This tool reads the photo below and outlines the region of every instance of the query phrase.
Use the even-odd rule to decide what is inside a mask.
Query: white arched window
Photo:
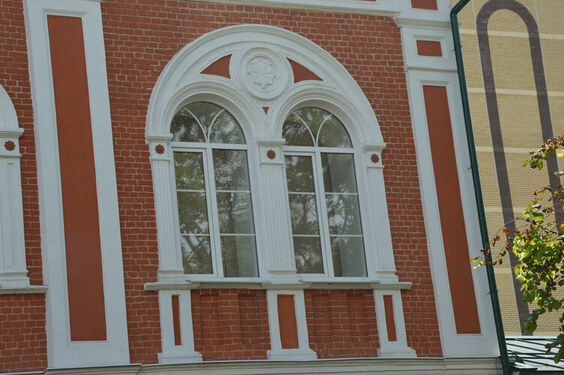
[[[305,107],[291,113],[285,120],[282,134],[286,141],[284,151],[294,252],[297,272],[301,274],[323,274],[336,277],[365,277],[367,274],[355,164],[353,144],[343,124],[332,114],[322,109],[313,107]]]
[[[237,120],[225,109],[218,105],[207,102],[193,102],[182,107],[174,116],[171,123],[172,140],[171,145],[174,157],[175,181],[179,226],[178,231],[181,248],[184,273],[194,275],[200,274],[207,275],[212,274],[219,277],[258,277],[258,271],[254,220],[245,136]]]

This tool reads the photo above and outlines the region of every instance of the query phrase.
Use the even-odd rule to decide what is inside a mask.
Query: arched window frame
[[[249,147],[249,140],[254,138],[249,116],[245,115],[245,103],[236,103],[224,96],[219,95],[211,90],[204,90],[203,94],[187,93],[188,97],[179,104],[173,114],[175,114],[186,105],[197,102],[207,102],[221,107],[235,118],[239,125],[245,138],[245,144],[225,144],[221,145],[205,142],[188,142],[172,141],[172,136],[169,147],[171,155],[170,170],[171,185],[174,189],[173,202],[173,210],[177,213],[174,217],[174,227],[176,231],[176,250],[181,248],[179,235],[180,231],[178,201],[176,197],[176,187],[174,157],[174,151],[191,151],[202,152],[204,156],[204,167],[206,171],[206,184],[211,183],[213,167],[209,156],[214,149],[234,149],[246,151],[251,192],[252,211],[254,220],[255,232],[255,244],[258,267],[258,275],[254,277],[229,277],[223,276],[222,265],[219,261],[221,257],[221,249],[215,240],[211,239],[212,265],[213,269],[212,274],[185,274],[185,281],[210,281],[221,280],[227,282],[258,282],[261,278],[263,273],[264,255],[261,250],[264,246],[264,231],[258,219],[261,215],[260,203],[252,188],[258,184],[257,169],[251,167],[251,163],[256,164],[256,149]],[[211,195],[216,195],[216,187],[206,190],[206,201],[208,209],[208,217],[214,215],[213,222],[217,222],[217,205],[211,202]],[[219,236],[215,229],[210,229],[210,237]],[[183,266],[180,252],[180,265]]]
[[[287,242],[287,237],[291,236],[285,179],[276,182],[281,186],[269,185],[268,173],[274,173],[278,178],[284,174],[266,171],[268,165],[283,167],[283,150],[284,140],[280,138],[282,124],[289,113],[300,106],[317,106],[334,114],[345,124],[353,141],[359,193],[362,206],[367,206],[362,215],[368,273],[366,277],[353,279],[323,277],[315,281],[324,282],[354,281],[376,283],[398,281],[395,269],[385,193],[381,153],[385,146],[373,109],[358,85],[342,65],[319,46],[296,34],[274,27],[258,25],[240,25],[214,31],[188,45],[171,60],[161,75],[151,97],[148,114],[147,139],[150,143],[156,206],[159,247],[159,283],[184,282],[191,278],[183,275],[180,256],[172,228],[178,212],[173,202],[170,141],[172,136],[168,127],[173,115],[183,102],[200,100],[213,102],[226,108],[237,118],[244,129],[249,149],[249,169],[252,185],[261,187],[253,192],[253,199],[259,258],[260,282],[301,282],[296,273],[292,250],[279,250],[279,241]],[[310,69],[322,81],[307,81],[289,84],[277,98],[258,98],[249,93],[241,95],[241,78],[232,60],[230,69],[232,79],[200,73],[218,59],[231,54],[234,62],[240,62],[243,54],[256,49],[267,49]],[[283,202],[265,204],[268,189],[282,189],[280,195],[285,197]],[[259,236],[262,232],[268,240],[259,245]],[[276,157],[267,161],[266,153],[272,151]],[[274,233],[272,228],[277,226],[281,234]],[[262,111],[262,107],[268,107],[268,113]],[[159,146],[165,150],[159,154]]]

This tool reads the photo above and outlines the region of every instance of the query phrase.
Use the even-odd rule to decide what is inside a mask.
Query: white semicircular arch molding
[[[5,130],[19,130],[17,115],[16,111],[10,98],[4,88],[0,84],[0,129]]]
[[[257,121],[263,125],[261,129],[255,129],[253,135],[257,138],[280,136],[281,127],[284,119],[295,106],[318,103],[328,110],[335,110],[338,117],[348,117],[356,138],[367,144],[384,147],[384,143],[374,111],[358,84],[343,66],[325,50],[311,41],[293,32],[276,27],[260,25],[238,25],[220,29],[204,35],[186,46],[175,55],[163,70],[151,95],[148,111],[146,135],[150,137],[166,136],[170,134],[170,120],[181,103],[192,100],[199,95],[212,92],[241,107],[251,117],[255,119],[250,126],[256,126]],[[291,68],[287,78],[289,83],[275,99],[269,96],[261,100],[247,90],[245,95],[241,95],[240,73],[236,65],[256,50],[268,50],[284,59],[290,59],[305,67],[319,77],[323,81],[304,81],[294,84]],[[201,75],[202,71],[216,61],[231,54],[230,74],[232,79],[217,76]],[[270,108],[267,122],[265,115],[258,110],[263,103]],[[201,84],[203,76],[208,85]]]

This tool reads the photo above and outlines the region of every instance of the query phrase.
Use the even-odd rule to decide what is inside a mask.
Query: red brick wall
[[[361,357],[376,357],[379,345],[374,300],[372,290],[306,290],[305,295],[306,315],[311,349],[317,352],[318,358]]]
[[[30,280],[33,285],[42,285],[42,273],[37,183],[37,173],[33,127],[33,112],[31,100],[25,31],[22,1],[16,0],[2,0],[0,8],[0,84],[6,90],[14,105],[18,116],[19,126],[25,130],[20,138],[21,164],[26,253]],[[0,372],[9,371],[28,371],[44,369],[47,365],[45,321],[45,304],[44,295],[0,295]]]
[[[204,360],[247,360],[266,359],[267,352],[270,348],[270,342],[266,294],[265,290],[224,289],[192,290],[192,311],[194,331],[195,349],[202,354]]]
[[[46,353],[45,310],[44,294],[34,295],[0,295],[0,372],[28,371],[41,370],[47,366]]]
[[[267,24],[291,30],[313,41],[329,52],[343,64],[357,81],[370,101],[378,118],[387,147],[383,156],[394,247],[400,279],[413,282],[413,289],[403,293],[407,327],[408,343],[422,356],[441,356],[438,327],[429,267],[416,164],[399,30],[390,18],[355,15],[339,15],[314,12],[179,1],[154,2],[149,0],[127,1],[111,0],[102,3],[113,128],[121,219],[131,354],[132,362],[153,363],[160,348],[158,333],[157,299],[155,295],[142,290],[142,283],[156,280],[157,262],[157,247],[149,155],[144,136],[146,112],[151,92],[166,63],[184,46],[205,33],[227,26],[244,23]],[[132,323],[131,319],[143,315],[142,323]]]

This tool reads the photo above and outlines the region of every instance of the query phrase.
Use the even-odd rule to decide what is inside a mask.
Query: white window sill
[[[352,279],[344,280],[333,279],[331,280],[301,281],[297,283],[274,283],[266,281],[248,280],[222,280],[217,279],[213,280],[190,281],[160,282],[146,283],[143,288],[147,291],[173,290],[208,289],[253,289],[262,290],[299,289],[361,289],[384,290],[406,290],[411,289],[411,282],[380,282],[377,280],[356,280]]]
[[[0,286],[0,295],[4,295],[25,294],[45,294],[47,291],[47,286],[37,286],[15,287],[4,287]]]

